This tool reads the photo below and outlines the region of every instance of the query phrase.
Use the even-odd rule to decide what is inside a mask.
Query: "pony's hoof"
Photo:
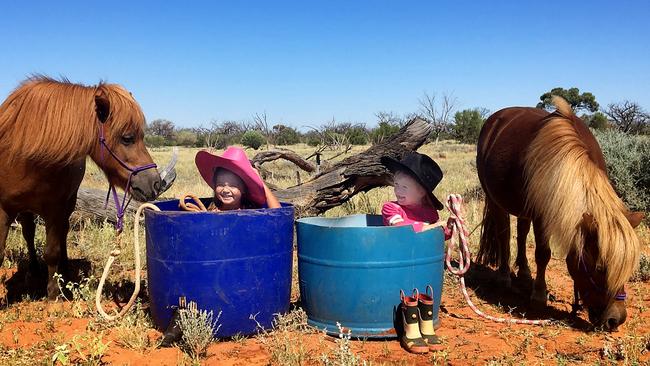
[[[547,305],[547,298],[545,293],[542,295],[535,291],[534,290],[531,296],[530,301],[530,308],[536,311],[540,311],[545,309]]]
[[[505,275],[499,275],[496,280],[496,283],[499,288],[510,289],[512,286],[512,280],[509,274]]]

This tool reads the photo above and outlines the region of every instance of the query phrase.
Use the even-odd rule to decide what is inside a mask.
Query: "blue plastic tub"
[[[411,226],[391,227],[383,226],[381,215],[355,215],[338,218],[311,217],[297,220],[298,256],[301,301],[308,317],[308,323],[331,334],[339,334],[338,322],[355,337],[388,338],[396,336],[394,318],[396,309],[400,302],[400,289],[409,295],[415,287],[423,293],[428,284],[432,285],[434,292],[434,323],[439,324],[438,312],[443,282],[444,236],[442,229],[438,228],[420,233],[415,233]]]
[[[195,301],[200,309],[214,311],[214,318],[221,311],[219,322],[222,326],[214,336],[223,337],[253,334],[258,330],[256,322],[250,319],[251,315],[265,328],[270,328],[275,314],[288,311],[290,298],[292,263],[294,208],[289,204],[277,209],[242,210],[216,213],[196,212],[186,212],[178,210],[178,199],[155,203],[162,211],[145,210],[148,286],[152,316],[156,326],[164,330],[170,321],[174,307],[178,305],[180,297],[185,297],[187,301]]]

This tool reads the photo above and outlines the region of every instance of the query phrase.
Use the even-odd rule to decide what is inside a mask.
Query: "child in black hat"
[[[441,181],[443,174],[438,164],[426,155],[415,152],[407,152],[400,162],[389,157],[383,157],[381,161],[394,175],[394,190],[396,201],[386,202],[382,208],[382,213],[384,224],[390,226],[412,225],[415,231],[419,232],[445,225],[442,223],[438,223],[439,217],[437,210],[441,210],[445,207],[435,196],[432,191]],[[451,231],[448,225],[444,226],[445,240],[451,238]]]

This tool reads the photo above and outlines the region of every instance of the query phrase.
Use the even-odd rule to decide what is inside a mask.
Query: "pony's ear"
[[[100,87],[95,94],[95,108],[96,114],[98,118],[101,123],[105,123],[109,116],[110,112],[110,103],[108,98],[104,91]]]
[[[641,222],[645,217],[645,214],[642,212],[632,212],[630,211],[625,214],[626,217],[630,223],[632,227],[632,228],[636,228]]]
[[[597,224],[593,216],[589,213],[583,213],[583,219],[581,223],[582,228],[587,232],[591,233],[595,233],[597,230]]]

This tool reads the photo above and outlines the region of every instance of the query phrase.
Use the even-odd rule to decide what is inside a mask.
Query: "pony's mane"
[[[95,95],[101,92],[110,102],[110,114],[105,128],[107,141],[111,146],[123,132],[130,129],[136,133],[142,133],[144,126],[144,117],[139,107],[128,91],[117,85],[101,83],[92,87],[71,83],[64,78],[60,81],[44,76],[38,75],[29,78],[20,84],[8,98],[0,106],[0,139],[7,158],[14,160],[19,159],[45,165],[65,164],[82,159],[97,147],[99,123],[95,109]]]
[[[527,209],[542,221],[543,230],[552,241],[555,248],[565,255],[571,249],[575,249],[581,256],[584,242],[584,234],[580,227],[583,219],[583,213],[590,213],[594,218],[599,249],[598,263],[607,265],[607,283],[610,291],[616,291],[622,288],[632,274],[639,260],[640,244],[637,236],[625,215],[627,209],[612,187],[605,172],[591,160],[587,146],[580,138],[573,125],[573,113],[568,103],[561,98],[554,98],[553,102],[557,110],[540,130],[527,152],[525,172],[527,188]]]

